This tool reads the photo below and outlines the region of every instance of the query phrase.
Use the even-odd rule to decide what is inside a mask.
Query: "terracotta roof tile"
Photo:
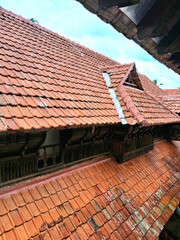
[[[21,194],[26,203],[34,202],[33,201],[33,199],[31,193],[28,191],[30,190],[26,190],[21,193]]]
[[[41,186],[37,186],[38,192],[42,195],[40,196],[45,197],[49,196],[49,194],[47,190],[44,185],[39,185]]]
[[[38,216],[33,219],[35,224],[37,228],[38,230],[39,228],[39,232],[45,231],[47,227],[47,225],[45,224],[41,215]]]
[[[54,195],[50,195],[51,200],[52,200],[55,205],[56,206],[60,206],[58,205],[62,204],[61,198],[59,198],[57,194],[52,194]]]
[[[0,215],[3,215],[7,213],[8,211],[6,207],[6,204],[5,206],[3,202],[0,198]]]
[[[25,221],[23,222],[30,221],[28,220],[32,219],[32,214],[30,210],[25,206],[21,207],[18,209],[22,219]]]
[[[169,94],[169,95],[162,96],[162,100],[167,107],[172,111],[177,112],[175,113],[180,113],[180,94],[179,91],[177,95],[174,94],[172,95]]]
[[[140,79],[144,89],[146,91],[152,95],[159,101],[160,101],[166,105],[169,109],[177,113],[180,113],[180,90],[178,89],[161,89],[157,86],[151,81],[145,75],[139,74]]]
[[[19,239],[15,231],[13,230],[10,231],[6,233],[6,238],[4,239],[8,239],[6,240],[11,239],[18,240]]]
[[[50,214],[52,218],[55,223],[58,223],[62,221],[62,218],[58,210],[56,209],[58,208],[53,208],[49,210],[49,214]]]
[[[10,213],[11,219],[12,219],[15,226],[18,226],[23,224],[23,221],[18,211],[19,210],[12,210],[14,211],[10,211]]]
[[[58,224],[58,227],[61,234],[63,238],[67,238],[70,234],[70,231],[69,230],[64,223],[65,222]]]
[[[166,92],[160,88],[155,84],[148,78],[144,75],[140,74],[138,74],[142,85],[144,90],[148,92],[158,98],[159,97],[167,94],[166,93]]]
[[[133,125],[137,123],[140,123],[144,125],[152,125],[165,124],[173,122],[179,122],[179,118],[172,110],[176,109],[178,113],[178,103],[171,108],[166,104],[165,106],[163,103],[167,94],[153,83],[145,76],[137,73],[134,64],[127,65],[118,65],[100,69],[103,73],[104,70],[109,76],[110,82],[109,91],[115,90],[116,97],[119,101],[120,105],[119,109],[117,110],[121,119],[124,119],[128,124]],[[132,84],[125,82],[129,79],[129,75],[134,81],[134,85],[127,87],[122,85]]]
[[[26,222],[24,225],[28,233],[28,235],[33,237],[37,235],[38,234],[38,230],[36,225],[35,224],[33,220],[29,220],[31,221]]]
[[[137,115],[139,122],[141,117],[142,118],[142,122],[144,125],[165,124],[173,122],[179,122],[179,117],[171,112],[171,111],[158,101],[157,101],[149,95],[142,91],[141,91],[127,87],[126,86],[126,90],[130,97],[136,108],[139,112],[140,114],[138,118],[138,115]]]
[[[63,204],[57,206],[58,208],[58,210],[63,218],[67,217],[68,215],[68,214]]]
[[[0,90],[6,98],[6,102],[2,101],[3,106],[8,106],[12,116],[3,115],[3,118],[10,118],[17,124],[11,124],[8,129],[17,130],[23,127],[22,123],[19,119],[27,118],[25,129],[28,130],[35,128],[33,123],[30,119],[37,117],[39,125],[36,128],[47,128],[53,127],[55,128],[67,126],[68,122],[63,120],[59,121],[59,117],[70,117],[71,124],[75,126],[100,123],[98,124],[104,124],[108,123],[112,124],[120,121],[116,112],[104,80],[99,70],[99,66],[118,64],[109,58],[105,57],[45,29],[39,26],[32,25],[31,22],[21,18],[1,8],[2,13],[1,16],[1,46],[0,61],[1,77]],[[88,123],[85,119],[90,116]],[[58,106],[60,110],[53,109]],[[17,106],[21,106],[20,112]],[[44,122],[39,120],[44,118]]]
[[[38,200],[36,202],[37,207],[39,208],[40,212],[44,212],[42,213],[47,212],[48,208],[45,202],[45,198],[44,200],[42,199]]]
[[[34,189],[29,189],[29,191],[34,200],[38,200],[41,199],[41,196],[37,188],[32,188]]]
[[[16,205],[12,197],[10,196],[9,196],[5,198],[4,197],[3,202],[7,209],[11,211],[12,210],[16,209]]]
[[[113,87],[115,90],[120,83],[122,83],[120,84],[125,83],[124,82],[132,69],[135,66],[132,64],[126,64],[124,65],[118,65],[105,67],[101,68],[102,73],[103,72],[107,72],[110,77],[111,81],[111,83],[110,87]]]
[[[9,230],[13,229],[13,227],[14,223],[13,223],[12,219],[9,214],[6,214],[2,216],[1,219],[2,225],[5,232],[9,231]]]
[[[166,94],[171,95],[176,95],[174,96],[180,95],[180,89],[165,89],[163,90]]]
[[[48,231],[41,233],[40,236],[41,239],[47,240],[51,238],[51,236],[48,232]],[[61,239],[59,235],[58,237]]]
[[[44,212],[46,213],[42,213],[41,215],[43,219],[44,223],[45,226],[50,227],[54,226],[55,224],[55,222],[54,222],[52,217],[51,216],[49,212]]]
[[[50,240],[51,239],[55,240],[58,239],[63,239],[63,235],[62,234],[59,230],[58,227],[55,226],[49,229]]]
[[[4,229],[1,221],[0,219],[0,237],[2,233],[3,234],[4,233]]]
[[[0,56],[1,79],[0,88],[2,95],[0,102],[0,112],[1,116],[0,131],[15,130],[23,129],[27,131],[34,129],[63,128],[69,126],[80,126],[96,124],[113,124],[120,123],[121,121],[115,108],[105,82],[101,73],[103,69],[107,71],[111,79],[111,87],[116,89],[118,85],[123,83],[132,71],[134,71],[136,84],[141,89],[143,88],[156,96],[166,94],[145,77],[141,75],[137,75],[134,64],[120,65],[116,62],[108,58],[103,56],[49,31],[26,20],[1,8],[2,14],[1,28],[3,33],[1,39],[2,50]],[[146,124],[159,124],[163,121],[166,123],[175,121],[175,118],[168,112],[164,115],[166,119],[162,119],[162,112],[153,109],[154,118],[150,120],[150,115],[148,111],[144,117],[141,113],[147,104],[150,104],[150,100],[145,101],[139,109],[136,105],[133,98],[123,89],[118,97],[127,123],[133,125],[147,118]],[[178,108],[175,103],[171,109]],[[170,104],[167,99],[167,106],[170,107]],[[50,51],[48,46],[52,46]]]
[[[115,239],[121,239],[120,236],[124,239],[143,239],[147,238],[156,239],[159,235],[162,228],[171,216],[176,207],[179,203],[179,185],[177,175],[179,167],[180,152],[169,143],[165,141],[155,143],[154,150],[144,155],[135,158],[123,164],[118,164],[109,158],[84,168],[67,174],[62,176],[59,174],[51,180],[51,177],[44,182],[31,186],[31,190],[19,189],[18,192],[1,197],[0,235],[7,239],[10,235],[22,239],[36,238],[59,239],[68,238],[73,239],[78,237],[81,239],[99,239],[97,237]],[[93,182],[95,180],[94,176],[98,176],[95,185],[87,183],[91,177]],[[76,179],[80,180],[81,184],[78,184]],[[61,184],[64,187],[62,192]]]
[[[41,213],[37,206],[35,202],[34,202],[27,204],[27,207],[29,210],[33,215],[33,216],[37,216]]]

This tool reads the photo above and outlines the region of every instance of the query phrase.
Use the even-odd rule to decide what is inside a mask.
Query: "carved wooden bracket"
[[[23,177],[34,173],[38,171],[38,149],[44,140],[45,138],[45,134],[44,132],[40,132],[38,133],[29,133],[5,134],[0,136],[0,183],[12,181],[15,179]]]
[[[124,136],[122,136],[123,131],[121,130],[121,134],[117,134],[120,132],[116,130],[114,136],[113,134],[112,147],[112,152],[115,158],[118,162],[127,160],[145,153],[149,151],[153,148],[153,140],[152,131],[151,127],[143,127],[143,128],[138,125],[134,126],[128,126],[128,129],[124,129]]]
[[[111,150],[111,143],[112,135],[113,131],[111,126],[95,126],[93,127],[85,128],[81,128],[65,130],[61,131],[60,136],[61,148],[61,152],[62,162],[67,163],[75,161],[86,158],[104,153],[110,152]]]

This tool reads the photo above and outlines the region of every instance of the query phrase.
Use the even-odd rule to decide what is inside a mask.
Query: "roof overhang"
[[[179,36],[180,22],[179,18],[180,12],[180,2],[177,0],[167,1],[169,0],[143,0],[141,1],[135,0],[76,0],[83,4],[85,8],[94,13],[104,21],[110,24],[119,32],[124,34],[128,38],[133,40],[143,48],[157,60],[173,70],[178,73],[180,73],[180,42]]]

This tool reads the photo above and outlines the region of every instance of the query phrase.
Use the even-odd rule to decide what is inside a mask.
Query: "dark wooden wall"
[[[164,126],[146,127],[124,125],[107,126],[97,126],[82,128],[61,130],[56,130],[56,138],[60,139],[55,142],[48,141],[48,136],[52,135],[45,132],[6,134],[0,135],[0,184],[11,181],[38,173],[40,175],[46,172],[56,170],[56,166],[62,166],[71,164],[77,161],[83,161],[102,154],[108,154],[114,156],[115,160],[119,162],[127,161],[127,160],[150,151],[153,147],[154,139],[162,139],[166,138],[170,140],[180,140],[180,124],[172,124]],[[49,144],[43,145],[44,141]]]

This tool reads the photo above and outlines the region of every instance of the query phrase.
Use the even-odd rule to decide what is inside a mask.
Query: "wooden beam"
[[[137,29],[138,31],[137,33],[139,40],[167,35],[168,31],[171,27],[178,19],[180,15],[180,1],[178,0],[170,0],[172,1],[166,0],[157,0],[147,13],[141,20],[137,25]]]
[[[157,53],[159,54],[163,54],[173,52],[180,52],[180,20],[179,20],[170,31],[168,35],[169,36],[164,37],[156,47]]]
[[[136,4],[140,2],[140,0],[98,0],[98,3],[100,10],[105,10],[113,6],[118,6],[119,8],[128,6]]]
[[[178,58],[173,60],[173,64],[178,65],[180,64],[180,57]]]
[[[175,64],[180,64],[180,52],[175,52],[177,53],[172,54],[170,58],[169,57],[168,61],[171,61]]]

